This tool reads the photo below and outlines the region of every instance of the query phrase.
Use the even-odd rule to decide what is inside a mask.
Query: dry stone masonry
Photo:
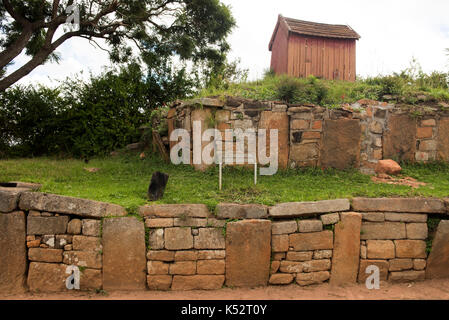
[[[145,225],[148,230],[147,274],[147,282],[149,290],[169,290],[218,289],[223,286],[225,279],[225,236],[224,231],[225,221],[219,221],[212,216],[205,205],[157,205],[153,206],[140,207],[140,213],[145,217]]]
[[[364,173],[373,174],[378,160],[386,159],[425,162],[436,160],[449,161],[449,112],[444,108],[436,106],[422,107],[398,106],[388,103],[369,100],[362,100],[339,109],[329,109],[309,104],[294,105],[273,101],[260,101],[231,97],[223,98],[205,98],[188,101],[176,102],[168,113],[169,136],[174,129],[186,129],[192,136],[193,120],[201,121],[203,131],[209,128],[215,128],[221,132],[223,142],[226,141],[225,129],[252,129],[256,132],[261,129],[278,129],[279,161],[279,168],[316,167],[344,169],[349,168],[358,168]],[[206,168],[205,164],[194,166],[201,170]],[[170,147],[174,146],[177,142],[170,142]],[[267,154],[269,151],[269,141],[267,141]],[[233,140],[234,150],[237,142]],[[203,143],[203,147],[209,143]]]
[[[138,216],[129,214],[120,206],[87,200],[34,192],[26,188],[0,188],[0,291],[9,293],[29,291],[36,292],[67,292],[68,268],[75,265],[80,270],[80,290],[209,290],[230,287],[255,287],[271,285],[290,285],[309,286],[327,282],[331,285],[343,285],[351,283],[364,283],[369,275],[365,272],[369,266],[379,267],[381,281],[400,282],[449,277],[449,199],[421,198],[342,199],[313,202],[297,202],[280,204],[270,207],[252,204],[221,203],[211,213],[206,205],[198,204],[156,205],[139,207]],[[439,221],[437,229],[427,227],[430,220]]]

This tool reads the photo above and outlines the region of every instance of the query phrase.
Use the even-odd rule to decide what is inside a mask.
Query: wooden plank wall
[[[276,74],[284,74],[288,73],[288,32],[284,23],[280,23],[272,48],[271,69],[275,71]]]
[[[322,38],[320,37],[308,37],[295,34],[290,34],[288,41],[288,62],[287,71],[278,71],[282,68],[274,69],[278,74],[283,73],[298,77],[306,77],[313,75],[327,79],[334,80],[338,80],[355,81],[356,73],[356,40]],[[273,53],[275,50],[276,40],[273,46]],[[278,55],[276,59],[283,59]]]

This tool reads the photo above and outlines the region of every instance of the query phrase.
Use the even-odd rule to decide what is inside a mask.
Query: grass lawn
[[[422,196],[449,197],[449,164],[404,165],[404,174],[429,184],[418,189],[402,186],[371,183],[370,177],[360,174],[357,170],[345,171],[312,169],[280,171],[276,176],[259,176],[259,185],[253,186],[253,171],[241,168],[225,168],[223,191],[218,191],[218,168],[212,168],[204,173],[194,171],[192,167],[168,165],[156,158],[139,159],[138,155],[129,154],[111,158],[101,158],[93,159],[87,164],[79,160],[62,160],[47,158],[0,160],[0,182],[14,181],[35,182],[43,184],[42,192],[52,193],[119,204],[134,213],[138,206],[150,203],[145,196],[153,172],[162,171],[171,175],[163,200],[156,203],[205,203],[212,211],[219,202],[256,203],[271,205],[282,202],[307,201],[342,198],[349,198],[357,196],[375,197],[402,196]],[[83,169],[87,167],[101,168],[99,172],[90,173]]]

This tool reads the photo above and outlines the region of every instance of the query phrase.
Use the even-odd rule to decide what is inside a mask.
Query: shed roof
[[[302,35],[331,38],[348,39],[360,39],[360,35],[349,26],[347,25],[340,25],[326,24],[306,21],[289,18],[279,15],[278,21],[271,40],[269,46],[270,52],[279,27],[279,23],[284,23],[288,30],[290,32]]]

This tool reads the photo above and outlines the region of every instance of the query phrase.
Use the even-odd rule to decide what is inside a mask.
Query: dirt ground
[[[75,292],[48,294],[27,293],[23,294],[9,295],[0,294],[0,300],[449,300],[449,279],[444,280],[433,280],[421,282],[396,284],[382,283],[379,290],[369,290],[363,285],[353,285],[342,287],[333,287],[326,284],[317,286],[301,287],[294,285],[279,287],[272,286],[268,287],[251,289],[234,289],[228,288],[212,291],[157,292],[153,291],[121,292],[96,293],[90,292]]]

